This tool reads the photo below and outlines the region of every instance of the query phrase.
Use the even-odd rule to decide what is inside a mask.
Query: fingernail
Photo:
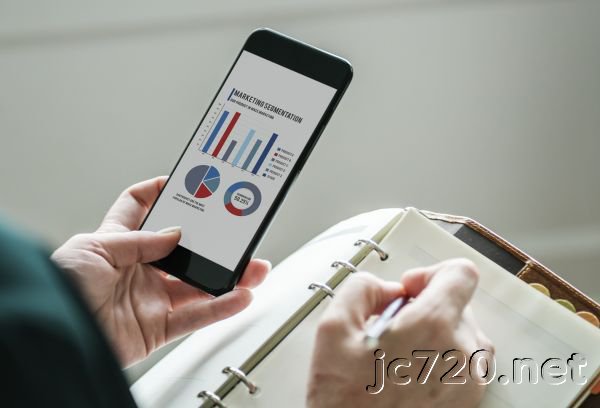
[[[173,227],[168,227],[160,230],[156,233],[158,234],[169,234],[180,233],[181,231],[181,226],[171,226]]]
[[[273,268],[272,267],[272,263],[269,260],[257,258],[257,260],[262,261],[260,262],[266,263],[269,269]]]

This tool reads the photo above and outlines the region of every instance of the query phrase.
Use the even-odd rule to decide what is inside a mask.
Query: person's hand
[[[485,387],[471,379],[468,373],[469,358],[473,352],[484,349],[493,354],[493,347],[488,339],[478,328],[467,306],[477,285],[478,271],[470,261],[452,260],[432,266],[408,271],[401,277],[401,282],[386,282],[366,273],[359,273],[349,279],[335,297],[322,318],[318,329],[307,398],[308,406],[321,408],[354,406],[387,407],[475,407],[482,398]],[[365,329],[369,317],[381,313],[389,303],[402,294],[415,298],[394,317],[376,349],[368,349],[364,342]],[[458,360],[444,361],[443,354],[451,349],[466,356],[466,368],[458,374],[466,379],[464,384],[442,384],[441,378]],[[440,353],[424,383],[428,368],[423,371],[426,356],[430,354],[429,365],[436,351]],[[483,364],[476,367],[475,376],[482,378],[485,373]],[[444,382],[456,381],[449,375],[444,378]],[[457,370],[463,364],[459,357]]]
[[[134,185],[123,192],[109,211],[96,233],[76,235],[55,251],[51,258],[73,278],[107,335],[123,366],[127,366],[146,357],[153,351],[167,343],[200,328],[240,312],[251,302],[252,296],[250,289],[261,283],[270,269],[268,261],[252,260],[248,266],[235,290],[219,297],[214,297],[170,276],[147,263],[163,258],[175,248],[180,239],[181,233],[179,227],[157,233],[137,230],[166,182],[166,177],[160,177]]]

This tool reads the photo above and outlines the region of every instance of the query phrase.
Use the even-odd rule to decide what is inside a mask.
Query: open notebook
[[[397,279],[405,269],[455,257],[466,257],[474,261],[481,270],[480,284],[471,305],[480,325],[496,346],[497,374],[512,374],[512,359],[519,357],[529,357],[540,364],[551,356],[566,360],[574,353],[584,354],[588,363],[582,372],[588,379],[586,386],[570,382],[557,386],[540,382],[536,385],[514,384],[500,385],[496,380],[487,388],[483,407],[554,406],[559,407],[573,405],[586,399],[584,406],[598,406],[599,397],[587,397],[592,383],[598,376],[600,364],[600,330],[551,298],[561,298],[577,312],[600,317],[600,306],[523,253],[472,220],[413,210],[385,210],[369,217],[358,217],[319,237],[294,254],[275,269],[275,281],[267,282],[264,290],[284,294],[274,303],[263,303],[263,312],[251,311],[246,315],[253,324],[243,325],[243,316],[236,317],[229,328],[222,326],[211,334],[230,333],[213,344],[212,353],[200,368],[186,370],[184,359],[189,361],[192,348],[203,348],[202,334],[189,340],[169,355],[131,389],[141,406],[196,406],[202,402],[204,407],[216,406],[241,407],[303,406],[314,335],[321,312],[328,305],[329,287],[334,291],[352,271],[352,264],[386,279]],[[352,251],[351,244],[365,233],[390,256],[384,263],[370,245]],[[333,275],[324,271],[334,259],[350,261],[346,268],[342,262]],[[175,391],[163,389],[160,394],[148,395],[169,380],[176,384]],[[549,298],[525,283],[540,283],[552,294]],[[299,293],[308,293],[309,277],[323,285],[313,285],[314,295],[302,297]],[[367,220],[378,228],[368,228],[363,224]],[[204,401],[193,398],[201,391],[209,391],[200,394]],[[254,385],[259,391],[251,394]],[[197,353],[192,357],[203,359]]]
[[[512,378],[514,358],[531,358],[539,364],[552,357],[568,360],[574,352],[585,356],[588,363],[582,373],[589,379],[586,386],[570,380],[561,385],[553,385],[541,380],[536,384],[502,384],[494,380],[487,389],[482,406],[495,407],[568,406],[585,396],[593,379],[600,373],[600,331],[568,309],[531,287],[494,262],[414,210],[410,210],[400,216],[391,230],[381,241],[380,246],[390,257],[383,263],[378,253],[371,251],[358,265],[359,269],[369,271],[385,279],[398,279],[401,271],[455,257],[466,257],[476,263],[481,272],[480,282],[471,304],[477,321],[496,346],[497,375],[507,375]],[[243,373],[233,372],[216,393],[223,405],[231,407],[259,407],[290,406],[291,401],[301,407],[304,402],[309,365],[316,326],[322,310],[326,305],[327,289],[322,287],[317,295],[283,326],[238,368]],[[350,273],[351,268],[346,268],[327,282],[332,289]],[[205,394],[206,406],[215,406],[209,394]],[[260,389],[254,396],[249,392],[254,384]]]

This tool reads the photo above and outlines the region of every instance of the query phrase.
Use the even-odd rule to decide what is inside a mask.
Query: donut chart
[[[225,208],[232,214],[236,216],[247,216],[255,212],[260,207],[262,195],[258,187],[252,183],[246,181],[242,181],[233,184],[225,192],[224,200]]]
[[[218,189],[220,182],[220,173],[215,167],[207,165],[200,165],[191,169],[187,174],[185,180],[185,185],[187,192],[197,198],[205,198],[209,197]]]

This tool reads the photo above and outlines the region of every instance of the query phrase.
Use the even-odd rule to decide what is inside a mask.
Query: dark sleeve
[[[136,407],[125,379],[102,333],[81,298],[67,278],[49,259],[47,253],[21,237],[0,226],[0,368],[2,372],[1,399],[3,407],[33,407],[38,406],[61,407]]]

